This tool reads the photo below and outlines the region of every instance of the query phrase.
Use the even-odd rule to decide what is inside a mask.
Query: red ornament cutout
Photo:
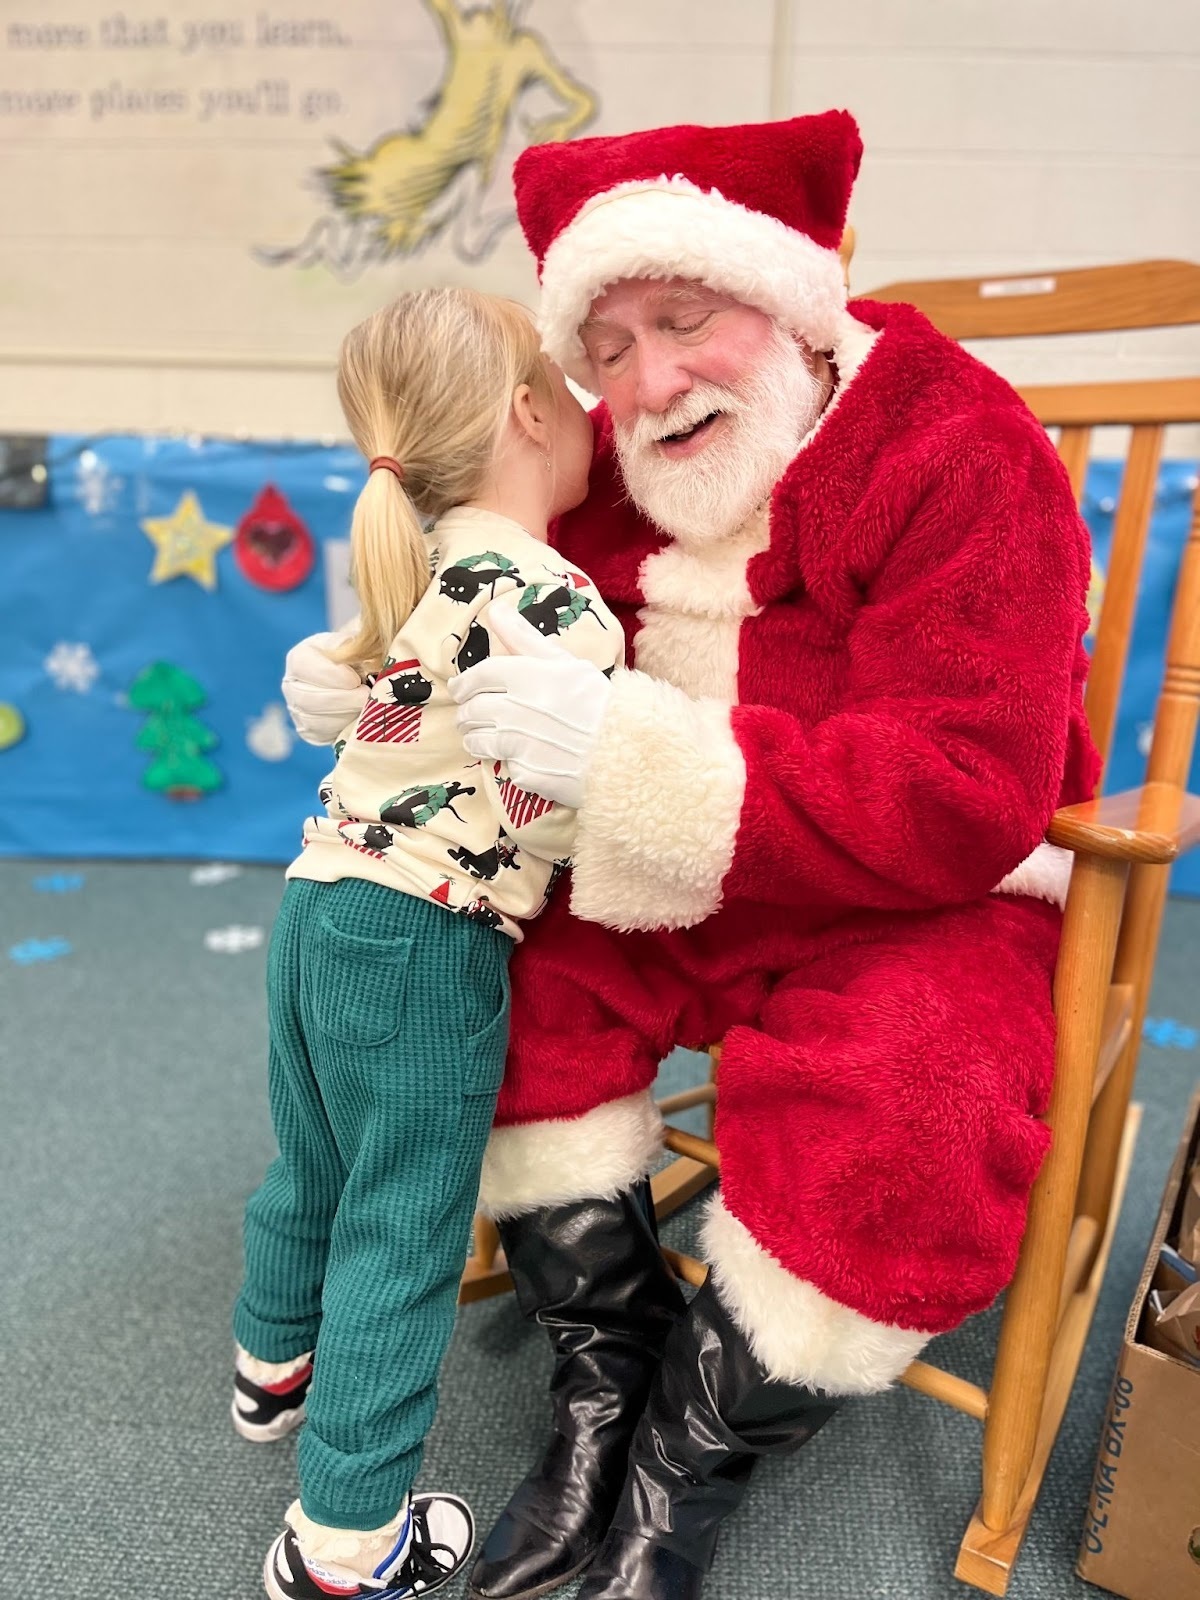
[[[237,526],[234,549],[236,563],[248,581],[263,589],[280,592],[298,587],[311,573],[315,560],[315,543],[311,532],[295,513],[281,492],[267,483]]]

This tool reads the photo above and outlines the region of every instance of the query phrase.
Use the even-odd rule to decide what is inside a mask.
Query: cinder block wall
[[[887,282],[933,277],[1020,273],[1158,257],[1200,260],[1200,7],[1191,0],[1162,0],[1149,8],[1124,0],[860,0],[852,6],[823,8],[797,1],[793,6],[788,109],[798,111],[829,102],[855,107],[868,148],[853,210],[859,238],[853,281],[860,292]],[[1166,376],[1200,372],[1200,337],[1190,330],[1073,338],[979,349],[1017,382],[1090,380],[1118,376]]]
[[[532,298],[534,280],[515,230],[475,266],[442,244],[342,283],[323,269],[267,269],[251,260],[252,245],[299,239],[318,215],[311,172],[330,158],[335,139],[361,151],[387,131],[413,125],[447,67],[447,49],[423,0],[345,0],[332,12],[346,43],[330,48],[253,41],[257,5],[241,0],[214,8],[213,17],[245,13],[246,42],[225,50],[216,35],[185,50],[184,23],[198,14],[193,0],[161,0],[173,44],[160,52],[100,47],[97,6],[65,0],[55,13],[92,30],[88,49],[21,47],[9,34],[15,6],[0,19],[0,87],[83,89],[74,117],[0,115],[0,428],[154,429],[321,437],[342,432],[329,370],[343,328],[406,284],[456,280]],[[863,0],[841,7],[804,0],[604,0],[533,0],[517,14],[599,101],[591,131],[617,131],[676,120],[738,121],[846,106],[859,116],[868,150],[852,213],[859,240],[852,281],[858,293],[890,281],[934,276],[1022,273],[1148,257],[1200,258],[1200,4],[1189,0]],[[1153,332],[980,351],[1018,382],[1200,372],[1200,336]],[[117,79],[185,89],[193,98],[189,116],[151,120],[90,114],[88,94]],[[289,115],[200,116],[206,90],[246,88],[284,76],[289,84]],[[319,82],[321,115],[301,115],[301,93]],[[520,110],[542,116],[555,102],[540,88]]]

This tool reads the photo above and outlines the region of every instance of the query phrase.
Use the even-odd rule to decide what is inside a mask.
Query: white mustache
[[[692,428],[714,413],[741,413],[745,404],[734,389],[724,386],[705,383],[696,386],[686,394],[679,397],[662,413],[640,412],[634,420],[618,430],[625,447],[633,452],[642,452],[672,435]]]
[[[818,418],[824,390],[798,346],[783,330],[776,330],[770,346],[752,373],[733,387],[700,380],[660,412],[640,412],[627,425],[615,427],[617,452],[628,495],[641,511],[669,535],[690,546],[728,537],[762,503],[795,454],[800,441]],[[730,420],[697,450],[678,460],[660,448],[663,438],[695,427],[716,411]]]

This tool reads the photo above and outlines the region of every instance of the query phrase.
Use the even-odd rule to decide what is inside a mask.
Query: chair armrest
[[[1047,831],[1048,841],[1076,852],[1136,863],[1168,864],[1200,841],[1200,799],[1173,785],[1157,782],[1057,811]]]

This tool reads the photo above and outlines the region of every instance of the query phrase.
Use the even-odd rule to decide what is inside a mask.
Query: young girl
[[[454,1495],[411,1494],[436,1405],[437,1373],[450,1336],[484,1152],[503,1070],[508,1024],[507,959],[523,919],[537,914],[571,849],[575,813],[518,790],[503,768],[470,760],[461,746],[446,680],[490,653],[496,616],[513,610],[608,672],[622,663],[622,631],[585,577],[545,545],[548,521],[585,497],[592,427],[557,370],[541,357],[531,319],[517,304],[453,288],[408,293],[352,331],[342,348],[337,385],[348,424],[371,469],[354,514],[351,552],[362,622],[338,655],[373,685],[361,715],[334,747],[338,763],[319,791],[327,813],[307,821],[302,852],[291,867],[269,954],[270,1101],[280,1154],[246,1208],[246,1279],[236,1307],[235,1426],[250,1440],[276,1439],[306,1418],[298,1449],[300,1493],[266,1559],[263,1581],[274,1600],[425,1594],[461,1570],[474,1537],[470,1510]]]

